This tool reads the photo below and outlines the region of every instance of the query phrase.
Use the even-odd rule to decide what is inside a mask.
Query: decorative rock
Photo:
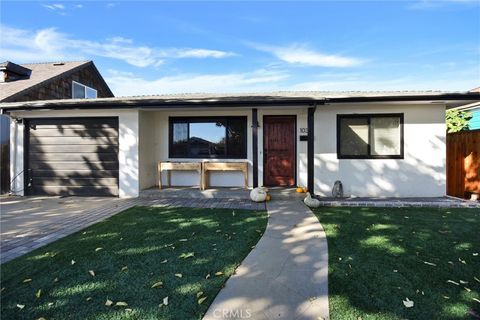
[[[310,193],[307,193],[307,195],[305,199],[304,200],[305,205],[306,205],[311,208],[318,208],[320,205],[320,201],[317,199],[312,198]]]

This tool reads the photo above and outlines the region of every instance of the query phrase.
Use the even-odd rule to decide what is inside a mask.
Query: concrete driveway
[[[87,226],[111,216],[136,204],[137,199],[124,199],[104,197],[0,197],[0,226],[1,234],[0,259],[1,263],[5,262],[55,240],[82,229]]]

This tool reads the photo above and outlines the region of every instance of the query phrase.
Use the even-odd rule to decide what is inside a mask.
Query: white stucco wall
[[[106,110],[102,111],[92,110],[85,111],[77,110],[58,110],[54,111],[41,111],[19,112],[12,113],[13,117],[23,118],[56,117],[119,117],[119,196],[123,198],[132,197],[137,197],[140,189],[139,182],[139,158],[138,154],[139,120],[137,110]],[[23,157],[23,124],[18,125],[16,144],[14,144],[15,134],[15,121],[12,121],[11,128],[11,173],[12,178],[19,174],[18,178],[14,180],[14,188],[15,194],[23,195],[23,172],[24,168]],[[16,157],[16,168],[12,167]]]
[[[319,106],[315,114],[315,193],[324,196],[330,196],[332,187],[336,180],[342,181],[345,194],[349,196],[361,196],[423,197],[442,196],[446,194],[446,186],[445,105],[426,103],[419,105],[388,105],[384,104],[342,105],[338,104],[332,105]],[[360,160],[337,159],[336,146],[336,114],[351,114],[353,113],[404,113],[404,159],[394,159],[382,160],[378,159]]]
[[[168,117],[195,116],[247,116],[247,161],[249,165],[248,174],[249,187],[253,186],[253,175],[252,166],[253,158],[251,109],[225,109],[216,108],[208,110],[158,111],[140,111],[140,185],[141,189],[158,185],[157,180],[156,165],[157,161],[190,161],[194,162],[203,161],[245,161],[245,159],[185,159],[169,158],[168,153]],[[258,118],[260,126],[258,130],[258,144],[259,185],[263,185],[263,115],[297,115],[297,183],[306,186],[306,153],[307,143],[298,141],[300,128],[306,128],[307,114],[303,108],[291,109],[269,107],[271,108],[258,108]],[[243,174],[239,172],[210,172],[209,185],[215,187],[244,187]],[[194,186],[199,184],[199,175],[193,172],[172,171],[171,176],[172,186]],[[162,181],[166,185],[167,177],[165,172],[162,177]]]

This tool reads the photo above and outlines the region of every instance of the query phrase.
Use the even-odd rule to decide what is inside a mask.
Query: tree
[[[467,111],[460,111],[455,109],[451,109],[446,111],[446,117],[447,133],[452,133],[461,131],[466,130],[468,130],[469,126],[469,121],[472,117],[471,113]]]

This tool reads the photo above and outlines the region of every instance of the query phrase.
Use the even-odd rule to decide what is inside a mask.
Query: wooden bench
[[[167,180],[168,186],[171,186],[171,171],[197,171],[199,174],[199,188],[202,189],[202,163],[198,162],[199,163],[189,162],[158,162],[157,170],[158,174],[159,187],[161,190],[163,186],[162,183],[162,172],[165,171],[167,172]]]
[[[208,187],[208,171],[240,171],[244,173],[244,178],[245,188],[248,188],[248,162],[207,162],[209,161],[203,163],[203,170],[202,185],[201,189],[204,190]]]

